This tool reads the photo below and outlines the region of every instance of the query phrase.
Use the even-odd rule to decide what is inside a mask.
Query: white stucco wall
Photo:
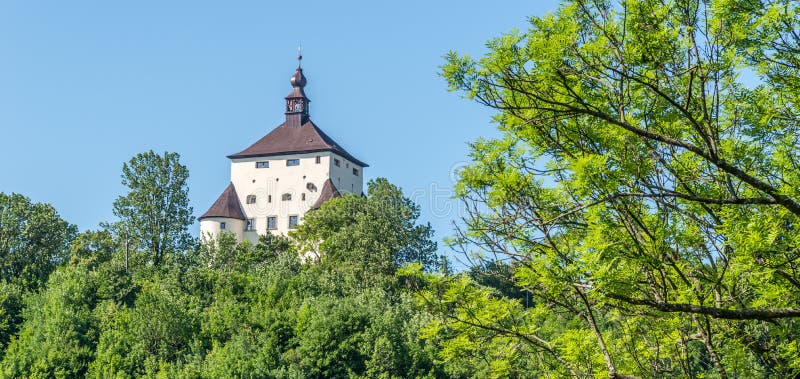
[[[225,231],[233,233],[240,242],[242,239],[245,226],[245,222],[241,220],[218,217],[209,217],[211,218],[206,218],[200,221],[200,233],[202,240],[211,237],[216,237],[221,232],[220,226],[222,222],[226,223]]]
[[[303,216],[317,200],[325,182],[329,177],[341,192],[353,192],[360,195],[363,189],[363,168],[331,152],[318,152],[314,153],[292,154],[263,157],[233,159],[231,163],[231,181],[235,187],[246,216],[255,220],[255,232],[243,232],[242,237],[256,242],[258,235],[267,233],[267,217],[277,217],[276,229],[268,231],[277,234],[287,234],[289,230],[289,216],[297,215],[300,224]],[[286,166],[287,159],[300,159],[299,166]],[[269,168],[256,168],[256,162],[269,162]],[[257,198],[255,204],[247,204],[247,195],[253,195]],[[341,167],[334,166],[332,155],[341,160]],[[286,201],[282,200],[282,195],[291,193],[291,200]],[[352,170],[355,166],[358,170],[359,175],[353,175]],[[309,190],[308,183],[314,184],[316,190]],[[319,155],[320,163],[315,162]]]
[[[345,158],[333,153],[328,153],[331,155],[330,164],[330,177],[335,186],[342,192],[349,192],[361,195],[363,191],[363,168]],[[335,166],[334,159],[340,159],[340,166]],[[358,170],[358,175],[354,175],[352,171],[354,168]]]
[[[219,235],[220,231],[220,222],[226,222],[226,231],[234,233],[239,240],[247,239],[257,243],[258,236],[269,232],[286,235],[289,231],[289,216],[298,216],[298,223],[302,223],[303,216],[317,200],[327,179],[330,178],[332,182],[341,193],[351,192],[361,196],[363,192],[363,168],[343,157],[331,152],[315,152],[313,153],[291,154],[261,157],[232,159],[231,164],[231,178],[246,218],[254,220],[255,228],[251,231],[245,230],[247,221],[215,217],[204,219],[200,222],[200,230],[202,238]],[[268,217],[276,217],[276,227],[273,231],[267,229]],[[287,159],[300,159],[300,164],[296,166],[286,166]],[[256,162],[269,162],[269,168],[256,168]],[[256,199],[255,204],[247,204],[248,195],[254,195]],[[291,200],[282,200],[283,194],[291,194]],[[308,183],[314,184],[315,190],[308,189]],[[339,159],[340,165],[336,166],[333,159]],[[353,168],[358,169],[358,175],[353,175]],[[316,163],[316,157],[320,157],[320,162]]]

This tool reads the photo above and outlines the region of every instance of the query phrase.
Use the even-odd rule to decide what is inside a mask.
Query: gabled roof
[[[317,209],[321,207],[323,203],[333,198],[340,197],[342,196],[330,179],[327,179],[325,182],[318,198],[315,202],[310,209]]]
[[[330,137],[309,120],[299,127],[292,127],[288,126],[284,123],[274,129],[252,145],[246,149],[238,153],[228,156],[230,159],[265,156],[295,153],[303,153],[321,151],[331,151],[344,157],[356,164],[362,167],[368,167],[367,164],[357,159],[350,154]]]
[[[230,183],[228,186],[206,213],[199,218],[201,220],[205,218],[216,217],[230,218],[234,219],[245,220],[245,216],[243,212],[233,183]]]

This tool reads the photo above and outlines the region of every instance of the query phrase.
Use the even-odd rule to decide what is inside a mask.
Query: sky
[[[556,10],[556,1],[336,1],[56,1],[0,0],[0,192],[24,194],[37,202],[50,202],[65,220],[78,225],[81,230],[97,229],[102,221],[113,221],[112,204],[126,189],[120,184],[121,165],[137,153],[150,150],[178,152],[189,171],[190,204],[196,217],[203,214],[228,184],[230,163],[226,156],[246,148],[283,121],[284,98],[290,91],[289,79],[295,70],[298,45],[302,45],[303,65],[313,121],[353,155],[371,166],[364,170],[365,179],[385,176],[421,206],[421,222],[431,222],[438,242],[452,234],[452,221],[459,219],[458,201],[451,199],[454,171],[468,162],[468,143],[476,138],[497,136],[491,111],[449,90],[439,71],[448,50],[479,57],[486,52],[485,41],[516,29],[527,30],[528,18]],[[197,236],[199,223],[191,231]]]

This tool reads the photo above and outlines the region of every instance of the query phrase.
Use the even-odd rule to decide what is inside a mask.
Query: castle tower
[[[261,234],[286,234],[300,223],[306,212],[318,208],[324,202],[345,192],[361,195],[363,187],[363,169],[369,165],[352,156],[309,119],[309,100],[304,91],[307,81],[299,64],[297,70],[291,78],[292,91],[285,99],[285,122],[244,150],[228,156],[231,161],[231,177],[229,185],[207,212],[199,218],[202,238],[214,237],[223,231],[232,232],[240,240],[247,239],[255,242]]]

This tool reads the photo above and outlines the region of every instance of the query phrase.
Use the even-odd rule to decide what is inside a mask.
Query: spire
[[[298,69],[301,69],[302,55],[301,49],[302,50],[301,46],[298,46]]]
[[[310,101],[306,96],[304,92],[304,88],[307,82],[301,66],[302,56],[300,47],[298,47],[298,66],[296,71],[290,80],[293,89],[286,98],[286,126],[293,127],[299,127],[308,121],[309,116],[308,111],[308,105]]]

